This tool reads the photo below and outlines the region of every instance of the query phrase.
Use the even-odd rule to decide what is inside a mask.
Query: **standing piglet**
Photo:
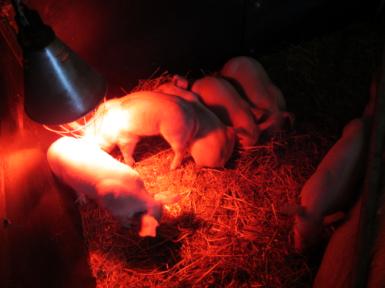
[[[262,121],[259,125],[261,132],[271,134],[281,129],[284,123],[288,120],[292,123],[293,119],[291,113],[284,112],[286,109],[286,105],[285,100],[280,89],[273,84],[261,64],[253,58],[241,56],[230,59],[223,67],[220,72],[222,76],[230,80],[243,91],[244,95],[248,100],[252,106],[252,110],[257,120]]]
[[[363,168],[363,164],[367,135],[367,130],[364,119],[354,119],[345,126],[342,136],[327,153],[317,168],[315,172],[308,180],[303,187],[300,194],[303,211],[295,218],[294,233],[295,247],[298,251],[303,252],[314,246],[320,239],[320,235],[322,228],[322,223],[325,216],[332,214],[346,208],[354,201],[355,197],[354,193]]]
[[[157,90],[167,94],[172,95],[177,98],[182,98],[189,102],[193,108],[197,117],[198,127],[197,131],[192,140],[189,149],[191,155],[197,165],[204,167],[217,168],[224,167],[231,156],[233,152],[235,141],[235,133],[233,128],[226,126],[205,106],[199,101],[199,98],[196,94],[176,85],[175,79],[181,80],[180,76],[177,78],[174,77],[173,81],[164,84],[158,87]]]
[[[195,81],[191,89],[195,93],[199,96],[201,100],[225,125],[234,127],[237,137],[242,148],[246,149],[256,144],[259,137],[259,128],[255,121],[254,117],[247,102],[243,99],[241,97],[235,88],[226,80],[218,77],[207,76]]]
[[[125,162],[129,165],[133,165],[134,161],[133,157],[133,153],[140,137],[147,136],[162,135],[164,139],[168,142],[175,154],[172,162],[170,168],[175,169],[180,165],[197,130],[198,125],[196,119],[195,111],[188,102],[183,99],[157,92],[143,91],[130,94],[118,99],[112,99],[101,105],[98,109],[94,118],[86,128],[83,136],[88,139],[92,139],[105,151],[110,151],[117,145],[122,152]]]
[[[161,217],[162,205],[151,197],[146,190],[143,182],[140,178],[138,173],[130,167],[118,161],[94,144],[82,139],[78,139],[67,137],[62,137],[55,142],[49,147],[47,155],[49,165],[54,174],[61,180],[76,191],[81,196],[85,195],[94,200],[105,208],[125,226],[129,225],[129,221],[136,213],[143,213],[141,220],[140,236],[156,236],[156,228]]]

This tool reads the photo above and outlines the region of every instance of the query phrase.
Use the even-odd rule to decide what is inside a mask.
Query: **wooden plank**
[[[2,33],[0,39],[0,180],[0,287],[95,287],[95,280],[92,275],[88,261],[88,253],[83,239],[80,215],[74,204],[71,190],[56,183],[49,169],[46,159],[46,149],[56,136],[49,133],[42,126],[32,122],[24,115],[22,101],[23,90],[22,71],[10,49]],[[5,217],[8,221],[8,225],[3,226]]]
[[[36,146],[36,139],[26,132],[24,135],[17,134],[3,140],[8,144],[4,158],[5,167],[4,172],[6,195],[7,216],[11,223],[7,229],[9,238],[8,247],[8,264],[10,268],[9,282],[11,287],[94,287],[95,283],[90,270],[87,259],[87,253],[82,236],[81,219],[68,189],[56,183],[49,169],[46,159],[45,151]]]
[[[0,222],[0,279],[9,279],[9,267],[7,259],[9,259],[8,250],[9,245],[7,229],[6,222],[8,218],[6,212],[7,211],[6,206],[5,184],[4,165],[4,160],[0,153]],[[5,284],[8,285],[8,283]]]
[[[383,153],[385,145],[385,48],[384,48],[381,68],[377,91],[373,121],[369,149],[367,170],[365,175],[360,223],[358,239],[358,243],[353,280],[353,286],[358,288],[367,286],[368,275],[370,267],[370,263],[372,258],[373,247],[376,235],[377,228],[377,213],[379,206],[382,189],[382,178],[384,167]]]

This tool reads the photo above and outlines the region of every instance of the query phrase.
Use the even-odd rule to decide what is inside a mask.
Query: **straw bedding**
[[[259,59],[273,80],[283,91],[288,104],[288,111],[296,113],[296,124],[293,130],[284,132],[260,143],[249,151],[236,152],[224,170],[197,168],[191,159],[186,159],[181,167],[173,172],[168,169],[173,153],[161,138],[149,138],[140,143],[136,153],[137,162],[136,167],[151,194],[163,193],[182,196],[179,202],[165,207],[164,217],[156,238],[138,238],[132,230],[123,228],[105,211],[99,208],[92,202],[80,207],[83,221],[84,233],[88,246],[92,271],[100,287],[309,287],[318,264],[293,251],[292,234],[292,217],[284,213],[287,207],[298,203],[300,190],[304,182],[314,171],[318,163],[337,138],[344,124],[350,119],[359,115],[367,99],[371,74],[378,60],[378,36],[371,27],[360,25],[295,46],[289,47]],[[152,79],[142,80],[136,90],[150,89],[166,79],[166,75]]]

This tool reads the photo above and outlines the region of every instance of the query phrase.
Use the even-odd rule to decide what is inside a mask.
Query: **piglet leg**
[[[186,152],[186,150],[185,149],[181,149],[178,147],[172,147],[173,150],[175,154],[171,164],[170,167],[171,170],[175,170],[177,168],[181,165],[183,158],[184,160],[184,156]]]
[[[265,121],[260,124],[259,125],[260,131],[267,133],[269,136],[280,130],[282,126],[283,120],[284,122],[283,116],[281,112],[277,112],[275,113],[270,115]]]
[[[130,135],[124,139],[119,139],[118,144],[118,146],[122,154],[125,163],[128,165],[132,167],[134,165],[135,161],[133,157],[133,154],[135,150],[135,148],[140,139],[139,137],[134,135]]]
[[[167,133],[162,131],[162,135],[163,135],[165,140],[169,143],[174,153],[174,157],[172,161],[170,166],[170,170],[174,170],[180,166],[183,160],[187,150],[188,144],[189,140],[190,142],[191,135],[186,133],[187,134],[182,134],[177,137],[178,138],[172,137],[170,137],[170,135],[174,135],[174,133],[168,132]]]

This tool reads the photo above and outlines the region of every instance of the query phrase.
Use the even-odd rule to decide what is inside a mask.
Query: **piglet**
[[[352,209],[342,225],[338,227],[331,237],[324,253],[323,258],[313,284],[313,288],[338,287],[354,287],[353,283],[352,283],[358,243],[361,212],[361,200],[359,200]],[[383,286],[372,286],[375,287],[385,287]]]
[[[49,165],[53,173],[63,182],[72,188],[80,195],[85,195],[90,198],[95,200],[98,204],[104,207],[125,226],[129,226],[129,221],[136,213],[143,213],[141,220],[140,236],[156,236],[156,228],[161,217],[162,208],[162,204],[152,198],[146,190],[143,182],[140,178],[138,173],[130,167],[118,161],[94,144],[82,139],[77,139],[69,137],[62,137],[52,144],[48,149],[47,156]]]
[[[223,168],[231,156],[233,152],[235,141],[235,133],[233,128],[226,126],[204,105],[199,100],[198,95],[181,87],[187,87],[187,85],[179,87],[177,81],[183,81],[183,77],[179,76],[177,78],[173,77],[173,81],[165,83],[157,88],[157,91],[171,95],[177,98],[182,98],[189,102],[191,106],[194,110],[197,118],[198,128],[196,133],[193,138],[189,147],[190,154],[198,166],[213,168]]]
[[[164,139],[168,142],[175,154],[170,167],[172,170],[177,168],[181,163],[188,149],[189,145],[197,130],[197,124],[195,112],[191,105],[183,99],[157,92],[149,91],[141,91],[130,94],[118,99],[112,99],[101,105],[98,109],[94,118],[86,128],[84,134],[85,138],[90,139],[96,143],[104,150],[109,152],[117,145],[121,151],[125,161],[129,165],[133,165],[134,162],[133,153],[137,144],[141,137],[146,136],[162,135]]]
[[[259,137],[259,128],[255,121],[254,117],[248,104],[239,94],[237,91],[229,82],[222,78],[210,76],[205,77],[195,81],[191,89],[195,93],[199,95],[200,99],[225,125],[234,127],[235,132],[242,148],[246,149],[256,144]]]
[[[253,58],[241,56],[230,59],[223,67],[220,72],[221,75],[231,81],[242,90],[244,95],[252,106],[252,111],[259,122],[260,130],[268,134],[271,134],[281,129],[284,124],[288,119],[291,125],[293,121],[293,117],[290,113],[286,112],[286,103],[282,93],[278,87],[274,85],[261,64]]]
[[[353,287],[353,284],[356,261],[358,260],[357,250],[359,246],[360,228],[360,223],[362,220],[362,200],[360,199],[351,210],[347,219],[333,234],[329,242],[324,255],[313,285],[314,288],[333,287]],[[371,262],[369,267],[367,283],[365,287],[372,288],[385,287],[385,208],[384,195],[379,199],[380,205],[377,211],[377,215],[375,239],[372,247],[366,252],[371,254]]]
[[[366,145],[367,133],[368,133],[365,121],[361,119],[354,119],[345,126],[342,136],[327,153],[317,168],[315,172],[308,180],[303,187],[300,194],[301,200],[302,212],[295,217],[294,232],[294,236],[295,248],[300,252],[304,252],[315,245],[319,241],[324,217],[347,208],[354,200],[355,196],[354,192],[362,171]]]

